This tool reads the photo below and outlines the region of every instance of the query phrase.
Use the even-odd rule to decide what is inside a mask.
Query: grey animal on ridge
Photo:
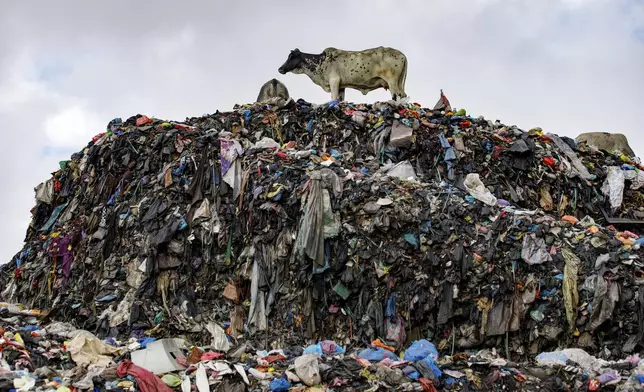
[[[346,51],[333,48],[326,48],[321,54],[310,54],[302,52],[298,49],[292,50],[287,60],[278,70],[282,75],[290,72],[297,74],[306,74],[315,83],[331,94],[333,100],[344,100],[346,88],[352,88],[360,91],[365,95],[369,92],[379,88],[384,88],[390,91],[394,100],[407,96],[404,90],[407,70],[407,60],[405,55],[396,49],[384,47],[379,47],[360,51]]]
[[[586,133],[579,134],[575,139],[577,143],[586,142],[586,144],[595,148],[609,151],[618,150],[629,157],[634,157],[635,155],[625,135],[619,133],[597,132],[590,132]]]
[[[256,102],[260,103],[267,102],[274,98],[280,98],[287,102],[290,98],[288,90],[284,84],[280,81],[273,78],[264,84],[261,88],[258,96]]]

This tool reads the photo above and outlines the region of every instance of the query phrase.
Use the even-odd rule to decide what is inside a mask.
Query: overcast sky
[[[262,83],[276,76],[286,84],[292,96],[321,104],[331,98],[304,75],[278,75],[277,70],[292,48],[315,54],[327,47],[356,50],[383,45],[401,49],[409,60],[406,90],[412,100],[433,107],[442,87],[453,106],[527,129],[540,125],[544,130],[573,137],[584,131],[624,132],[637,154],[644,154],[644,140],[639,118],[644,108],[644,0],[418,0],[234,1],[230,2],[182,1],[0,1],[0,124],[2,143],[3,192],[0,197],[0,262],[8,261],[21,247],[34,199],[33,188],[56,170],[59,162],[84,147],[92,136],[103,131],[110,119],[139,113],[176,120],[232,108],[233,104],[253,102]],[[372,102],[390,97],[384,90],[364,95],[347,89],[347,101]]]

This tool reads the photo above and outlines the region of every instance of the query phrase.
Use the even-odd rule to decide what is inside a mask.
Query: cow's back
[[[625,135],[619,133],[597,132],[590,132],[586,133],[583,133],[577,136],[576,141],[578,142],[585,142],[589,145],[599,149],[608,150],[606,151],[618,150],[627,155],[633,157],[634,153],[629,144]]]
[[[290,97],[288,91],[286,87],[283,83],[276,79],[271,79],[262,86],[258,96],[256,102],[265,102],[273,98],[281,98],[287,101]]]
[[[336,73],[340,76],[343,86],[366,90],[374,89],[380,87],[388,87],[384,81],[388,79],[393,80],[401,73],[406,71],[406,58],[403,53],[395,49],[386,47],[380,47],[368,49],[360,51],[346,51],[330,47],[324,50],[326,67],[323,71],[326,73]]]

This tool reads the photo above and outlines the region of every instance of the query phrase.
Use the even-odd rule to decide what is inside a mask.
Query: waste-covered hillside
[[[644,218],[644,173],[637,164],[619,153],[580,150],[572,139],[553,135],[539,129],[525,130],[461,112],[428,109],[415,105],[330,103],[318,106],[300,100],[280,109],[258,105],[237,106],[234,110],[175,122],[138,115],[125,120],[115,119],[81,151],[62,163],[52,178],[37,187],[33,216],[22,250],[1,270],[2,299],[42,310],[50,320],[67,321],[100,337],[183,336],[209,341],[208,321],[224,326],[228,336],[283,347],[323,338],[348,346],[365,347],[378,337],[396,350],[419,338],[431,339],[442,353],[492,346],[509,360],[521,360],[558,347],[579,347],[594,355],[615,359],[640,350],[644,331],[644,300],[641,237],[637,236],[636,221]],[[602,209],[608,216],[630,222],[630,226],[609,225]]]

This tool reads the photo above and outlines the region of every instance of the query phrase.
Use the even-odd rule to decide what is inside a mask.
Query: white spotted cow
[[[384,47],[380,47],[361,51],[346,51],[333,48],[328,48],[319,54],[310,54],[302,52],[298,49],[292,50],[287,60],[278,70],[282,74],[289,72],[296,74],[306,74],[315,83],[331,94],[333,100],[344,100],[345,88],[352,88],[360,91],[364,94],[379,88],[383,88],[390,91],[394,100],[407,96],[404,90],[407,70],[407,60],[405,55],[396,49]]]

